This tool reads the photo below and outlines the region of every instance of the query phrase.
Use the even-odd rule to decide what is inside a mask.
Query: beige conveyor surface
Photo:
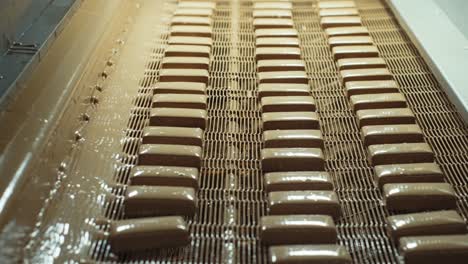
[[[142,129],[147,124],[151,105],[152,86],[157,80],[161,61],[167,43],[170,18],[177,5],[175,1],[142,1],[128,22],[113,65],[107,69],[107,78],[97,80],[103,89],[96,95],[94,105],[82,109],[90,119],[78,126],[79,119],[62,120],[58,123],[76,122],[78,140],[73,142],[64,140],[59,143],[71,145],[57,157],[49,147],[33,158],[44,160],[37,168],[38,175],[32,174],[30,182],[45,186],[40,195],[34,193],[34,187],[23,188],[21,195],[30,197],[15,202],[18,209],[27,210],[28,199],[36,201],[40,210],[22,224],[11,216],[3,227],[0,243],[2,256],[12,261],[23,259],[38,263],[62,262],[66,260],[96,262],[181,263],[266,263],[268,258],[267,248],[259,240],[259,219],[267,213],[267,200],[260,163],[260,153],[262,146],[262,132],[261,113],[257,97],[257,81],[255,57],[255,38],[252,20],[252,1],[226,1],[217,1],[213,19],[213,44],[208,91],[208,123],[204,136],[204,158],[199,180],[198,209],[194,217],[188,218],[192,242],[187,248],[149,251],[139,254],[125,254],[117,256],[111,253],[107,240],[95,232],[96,219],[122,219],[122,201],[109,198],[112,186],[128,183],[130,168],[136,164]],[[348,249],[355,263],[401,263],[398,251],[386,234],[385,219],[388,214],[382,201],[381,192],[375,184],[355,116],[348,101],[317,13],[316,1],[294,0],[293,5],[293,19],[300,38],[302,57],[305,61],[312,94],[316,101],[325,143],[326,171],[330,172],[342,209],[342,216],[337,222],[339,243]],[[356,0],[363,23],[368,29],[406,98],[449,183],[454,186],[459,200],[458,211],[466,221],[468,215],[467,190],[468,184],[468,128],[447,98],[428,67],[383,0]],[[40,176],[49,156],[62,161],[62,166],[46,181]],[[92,77],[82,81],[89,81],[69,104],[86,101]],[[102,52],[110,55],[116,48],[111,44]],[[95,71],[97,65],[90,65],[89,71]],[[100,228],[104,230],[108,227],[104,224]]]

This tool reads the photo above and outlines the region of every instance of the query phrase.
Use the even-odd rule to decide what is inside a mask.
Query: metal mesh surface
[[[260,151],[262,147],[262,133],[261,114],[257,97],[254,30],[252,23],[252,1],[217,1],[217,6],[213,19],[213,44],[208,93],[208,125],[205,131],[204,158],[199,180],[198,211],[194,218],[188,218],[192,240],[191,245],[182,249],[159,250],[118,256],[118,262],[141,261],[158,261],[162,263],[267,263],[267,249],[259,242],[259,219],[268,212],[260,163]],[[326,169],[331,175],[341,203],[343,215],[337,223],[339,234],[339,243],[346,246],[356,263],[396,263],[400,261],[396,247],[390,241],[385,232],[385,219],[387,215],[379,189],[374,184],[372,168],[368,165],[366,152],[360,137],[356,119],[347,99],[317,14],[316,1],[294,1],[293,18],[300,37],[302,54],[310,80],[312,96],[316,99],[325,145]],[[468,217],[467,199],[468,179],[468,129],[412,43],[402,30],[386,5],[380,0],[356,0],[363,23],[369,30],[382,56],[388,64],[417,119],[445,174],[448,182],[456,189],[459,200],[459,211],[466,221]],[[151,55],[148,59],[147,68],[140,82],[139,94],[134,100],[123,149],[122,166],[116,170],[115,180],[123,184],[127,183],[131,167],[136,163],[142,129],[148,122],[152,93],[152,85],[157,81],[160,63],[167,43],[169,27],[167,23],[165,33],[158,37]],[[108,261],[110,252],[106,240],[97,240],[89,253],[95,261]],[[121,203],[117,201],[107,205],[106,216],[112,219],[122,219]],[[165,5],[168,18],[177,4]]]

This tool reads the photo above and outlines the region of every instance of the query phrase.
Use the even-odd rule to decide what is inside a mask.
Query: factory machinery
[[[9,38],[0,61],[1,112],[0,207],[0,258],[2,263],[291,263],[407,263],[468,263],[468,140],[466,86],[466,43],[462,32],[445,27],[443,14],[419,16],[403,8],[411,1],[389,0],[287,0],[283,1],[225,0],[198,0],[61,1],[43,13],[54,26],[40,44],[28,35],[46,31],[46,25],[26,32],[16,42]],[[428,43],[421,27],[429,30],[433,41]],[[436,0],[418,6],[424,12]],[[433,45],[434,38],[447,42],[443,45]]]

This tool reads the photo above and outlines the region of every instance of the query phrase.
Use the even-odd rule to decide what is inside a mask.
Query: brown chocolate
[[[319,1],[318,6],[321,9],[326,9],[343,8],[354,8],[355,6],[355,5],[354,1],[347,1],[341,0],[339,1]]]
[[[337,61],[337,65],[339,70],[356,69],[377,68],[384,68],[388,67],[384,59],[376,57],[377,58],[348,58],[340,59]],[[371,47],[373,46],[368,46]]]
[[[323,9],[319,10],[319,16],[322,17],[344,16],[358,16],[359,14],[358,10],[355,8],[334,8],[330,9]]]
[[[142,144],[164,144],[185,145],[202,146],[203,136],[203,130],[199,128],[176,127],[152,126],[148,126],[143,129],[143,135]]]
[[[411,163],[409,164],[397,164],[383,165],[375,166],[374,169],[376,181],[377,181],[380,188],[382,188],[384,184],[391,183],[407,183],[430,182],[444,182],[444,175],[442,171],[439,166],[435,163]]]
[[[372,45],[354,45],[350,46],[341,46],[333,47],[332,50],[333,55],[335,60],[337,60],[347,58],[366,58],[377,57],[379,56],[379,52],[376,46]]]
[[[272,38],[270,37],[283,38],[287,38],[296,37],[297,39],[298,35],[297,30],[293,28],[286,28],[282,29],[259,29],[255,30],[255,37],[258,38],[262,38],[267,37]]]
[[[275,2],[274,1],[270,1],[268,2],[255,2],[253,6],[254,9],[257,10],[291,10],[292,8],[292,3],[290,2],[283,2],[279,1]]]
[[[334,37],[329,37],[328,42],[331,49],[335,48],[333,47],[343,46],[364,45],[373,45],[373,39],[369,36],[336,36]]]
[[[397,143],[395,144],[390,144],[372,145],[368,147],[368,154],[370,163],[374,166],[376,165],[393,164],[420,163],[426,163],[434,161],[434,154],[430,147],[427,143]]]
[[[264,37],[260,38],[256,38],[256,46],[257,48],[264,47],[299,47],[299,39],[296,37],[286,37],[282,38],[274,37]]]
[[[207,109],[207,100],[206,95],[190,94],[157,94],[153,96],[152,104],[153,103],[152,107],[169,108],[181,108],[202,109]]]
[[[327,29],[325,28],[339,27],[360,26],[362,25],[361,17],[357,16],[331,16],[329,17],[322,17],[320,21],[322,28]]]
[[[309,80],[306,72],[304,71],[278,71],[274,72],[259,72],[257,73],[259,81],[260,84],[265,83],[291,83],[304,84],[308,84]]]
[[[366,147],[370,145],[380,144],[403,143],[411,143],[424,142],[424,137],[421,130],[419,126],[415,124],[406,124],[404,125],[386,125],[370,126],[366,126],[361,129],[361,137],[363,140]]]
[[[395,93],[399,91],[398,88],[398,84],[393,80],[382,80],[380,81],[355,81],[347,82],[345,85],[348,97],[353,95],[368,94],[391,93]]]
[[[263,97],[261,100],[262,111],[265,113],[270,112],[305,112],[309,111],[314,112],[316,109],[315,100],[310,96],[286,96],[282,97]]]
[[[274,215],[308,214],[328,215],[334,218],[338,218],[341,214],[341,210],[337,195],[334,191],[312,190],[307,190],[303,191],[277,191],[269,193],[269,214]]]
[[[325,162],[322,150],[318,148],[268,148],[261,151],[262,168],[264,172],[274,172],[297,171],[324,171]]]
[[[112,251],[116,252],[137,251],[148,249],[175,247],[180,247],[188,245],[190,241],[190,236],[188,226],[182,217],[178,216],[167,216],[163,217],[154,217],[133,219],[113,221],[110,228],[109,235],[109,243],[110,241]]]
[[[253,24],[255,29],[270,28],[292,28],[294,27],[294,23],[292,19],[288,18],[258,18],[254,19]]]
[[[174,15],[175,16],[185,16],[204,17],[211,17],[213,14],[213,9],[209,8],[200,8],[196,7],[198,8],[179,8],[175,10]]]
[[[212,24],[212,19],[209,17],[203,17],[185,16],[174,16],[171,22],[171,26],[181,25],[200,26],[211,26]]]
[[[352,106],[355,111],[359,110],[368,109],[380,109],[385,108],[383,109],[394,108],[404,108],[407,106],[405,97],[400,93],[381,93],[379,94],[368,94],[354,95],[350,97],[350,101]]]
[[[328,244],[335,243],[337,239],[337,234],[336,227],[333,220],[330,216],[322,215],[278,215],[276,216],[263,216],[261,220],[261,239],[263,243],[271,245],[298,244]]]
[[[201,162],[202,151],[200,147],[196,146],[179,145],[159,144],[145,144],[140,146],[138,157],[138,165],[149,165],[156,166],[154,165],[171,166],[178,166],[185,167],[200,168]]]
[[[459,264],[465,264],[468,257],[468,235],[441,235],[439,236],[426,236],[406,237],[400,238],[400,251],[404,258],[405,264],[438,264],[442,263]]]
[[[456,195],[451,185],[447,183],[399,183],[397,184],[386,184],[383,188],[383,194],[387,209],[391,211],[402,212],[419,212],[433,210],[456,209]]]
[[[167,186],[171,186],[190,187],[198,190],[198,181],[199,173],[196,168],[181,167],[169,166],[136,166],[132,168],[130,175],[130,185],[144,185]]]
[[[269,113],[265,113],[262,115],[263,125],[264,130],[290,129],[319,129],[320,127],[318,114],[315,112],[273,112]]]
[[[213,42],[212,38],[206,37],[194,37],[174,36],[170,36],[168,40],[168,44],[172,46],[173,45],[180,45],[201,46],[207,46],[211,48],[213,43]]]
[[[320,245],[287,245],[273,246],[269,248],[270,262],[273,264],[297,264],[304,263],[327,264],[352,264],[352,259],[345,247],[339,245],[327,244],[322,244]]]
[[[386,68],[374,68],[372,69],[362,69],[342,70],[341,69],[340,74],[343,84],[350,81],[361,81],[384,80],[392,80],[393,76],[391,72]]]
[[[124,201],[124,215],[129,218],[136,217],[160,216],[167,215],[194,215],[196,208],[196,196],[194,188],[183,187],[163,186],[129,186],[126,191]]]
[[[290,191],[313,190],[333,190],[333,185],[329,173],[324,171],[293,171],[289,172],[271,172],[264,175],[265,184],[267,192],[280,191]]]
[[[256,9],[258,10],[253,10],[253,18],[292,18],[292,11],[290,10],[280,10],[262,9]]]
[[[288,148],[292,147],[319,148],[323,149],[324,145],[322,134],[320,130],[301,130],[270,130],[264,131],[263,135],[264,135],[265,148]]]
[[[163,82],[198,82],[206,84],[208,83],[209,74],[207,70],[197,69],[164,69],[160,70],[160,81]]]
[[[207,113],[205,110],[194,109],[176,108],[152,108],[150,116],[150,126],[189,127],[197,127],[205,130],[206,125]]]
[[[256,59],[257,61],[262,60],[289,60],[300,59],[301,57],[301,52],[299,48],[291,47],[259,47],[257,48],[256,49]]]
[[[188,82],[158,82],[155,86],[153,92],[154,90],[154,94],[196,94],[205,95],[206,91],[206,84],[202,83]]]
[[[272,60],[268,59],[270,60],[259,60],[257,63],[257,70],[258,72],[279,71],[305,71],[305,64],[303,60],[299,59],[295,59],[291,60],[289,59],[278,59]]]
[[[453,210],[446,210],[442,211],[437,211],[417,213],[396,215],[387,217],[387,229],[393,240],[398,242],[401,237],[410,236],[446,235],[455,234],[465,234],[467,231],[467,227],[465,222],[457,212]]]
[[[165,57],[202,57],[209,58],[210,52],[210,47],[201,45],[169,45],[166,50],[165,53]]]
[[[269,96],[310,96],[310,89],[309,85],[305,84],[297,84],[277,83],[264,83],[258,85],[259,97],[261,98]]]
[[[212,37],[212,27],[210,26],[172,26],[171,29],[171,36],[179,36],[198,37]]]
[[[337,27],[329,28],[325,29],[325,32],[328,38],[334,37],[345,36],[368,36],[369,34],[367,27],[359,26],[352,26],[348,27]]]
[[[162,61],[162,69],[201,69],[208,70],[210,61],[210,59],[206,57],[165,57]]]
[[[357,117],[359,122],[359,126],[361,127],[369,125],[379,125],[402,124],[415,124],[415,117],[413,112],[408,108],[391,108],[389,109],[376,109],[360,110],[356,112]]]
[[[214,9],[216,6],[216,2],[206,1],[180,1],[179,0],[177,9],[186,8],[193,8],[210,9]]]

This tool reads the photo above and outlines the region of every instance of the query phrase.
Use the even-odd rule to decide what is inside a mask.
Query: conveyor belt
[[[72,256],[94,261],[116,261],[120,263],[133,261],[167,263],[267,263],[268,250],[259,241],[259,219],[267,213],[267,203],[260,163],[260,151],[262,147],[261,111],[258,105],[254,31],[252,23],[252,1],[218,1],[213,18],[213,44],[208,94],[208,125],[205,131],[203,164],[199,178],[198,211],[194,218],[188,218],[192,241],[187,248],[148,251],[140,254],[113,255],[106,240],[91,235],[89,251],[75,253],[59,251],[67,246],[74,247],[76,241],[48,243],[47,254],[57,254],[63,257]],[[380,190],[376,187],[355,116],[348,101],[317,14],[316,1],[294,0],[293,19],[301,41],[301,51],[310,80],[311,92],[316,101],[325,143],[326,169],[331,175],[340,201],[343,215],[337,222],[340,243],[348,249],[355,263],[397,263],[401,261],[396,246],[390,242],[385,229],[386,211],[383,204]],[[413,111],[446,176],[447,181],[453,185],[459,198],[458,209],[464,219],[468,220],[468,147],[468,128],[446,96],[413,44],[402,30],[383,0],[356,0],[363,23],[369,30],[382,56],[388,65]],[[133,99],[133,107],[123,110],[130,114],[125,130],[122,147],[114,174],[115,184],[126,184],[129,178],[130,169],[136,162],[142,129],[148,121],[151,104],[152,87],[158,78],[160,64],[167,42],[169,27],[168,21],[176,5],[173,0],[163,5],[164,16],[160,20],[159,28],[162,33],[148,38],[157,38],[152,43],[151,53],[146,59],[146,68],[140,75],[138,94]],[[103,218],[123,219],[121,200],[102,200],[99,192],[89,192],[90,207],[105,207]],[[63,236],[82,236],[73,225],[68,232],[49,230]],[[39,238],[32,236],[29,245],[45,245],[34,240]],[[103,119],[112,115],[112,110],[99,115]],[[37,232],[47,233],[39,223]],[[66,217],[74,215],[72,209]],[[94,218],[96,209],[89,217]]]

